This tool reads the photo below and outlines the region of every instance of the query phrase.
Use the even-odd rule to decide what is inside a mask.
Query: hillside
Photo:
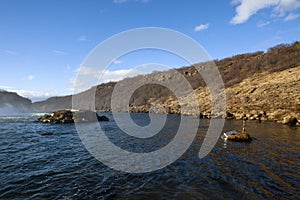
[[[298,115],[299,111],[299,82],[300,50],[300,43],[296,42],[292,44],[282,44],[271,48],[266,52],[257,52],[239,55],[219,60],[214,61],[220,72],[226,88],[227,98],[227,112],[233,114],[232,118],[239,118],[243,113],[252,118],[255,115],[259,115],[262,120],[282,121],[288,113],[300,119]],[[179,113],[179,107],[176,99],[169,89],[155,84],[148,84],[136,90],[131,99],[130,104],[132,112],[148,112],[151,105],[156,104],[162,105],[168,113]],[[209,93],[203,80],[194,67],[193,66],[176,69],[190,82],[198,97],[201,105],[200,109],[203,116],[209,116]],[[91,89],[81,93],[79,95],[83,100],[96,93],[95,105],[97,110],[106,111],[110,111],[110,102],[112,92],[116,83],[107,83],[96,86]],[[64,108],[71,108],[71,96],[51,98],[42,102],[38,102],[33,104],[34,109],[38,111],[52,111]],[[165,79],[169,79],[176,84],[180,84],[180,81],[175,78],[171,70],[164,72],[158,72],[143,76],[144,79],[152,80]],[[122,80],[120,83],[129,85],[142,77],[134,77]],[[199,63],[194,66],[202,66],[208,63]],[[85,105],[89,109],[92,105]],[[82,101],[82,106],[86,103]]]
[[[227,118],[232,118],[241,119],[244,114],[250,119],[254,120],[271,121],[286,123],[290,123],[295,118],[300,120],[300,64],[299,66],[281,71],[270,73],[265,72],[265,73],[254,74],[252,77],[245,79],[241,82],[230,87],[226,88],[227,103]],[[203,117],[210,118],[210,94],[207,87],[201,87],[195,90],[196,95],[199,102],[201,112]],[[177,100],[169,96],[168,100],[163,102],[158,99],[148,103],[153,105],[162,104],[167,108],[171,109],[172,113],[180,113]],[[194,103],[189,101],[190,97],[188,95],[184,101],[190,104]],[[144,106],[139,106],[134,109],[139,110],[145,109]]]
[[[20,96],[17,93],[0,90],[0,116],[7,115],[14,115],[29,112],[31,112],[31,100],[28,99]]]

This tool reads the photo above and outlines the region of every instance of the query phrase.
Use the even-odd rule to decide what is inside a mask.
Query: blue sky
[[[42,1],[36,0],[0,0],[0,57],[1,77],[0,88],[11,91],[15,91],[34,100],[42,99],[52,96],[71,94],[75,77],[79,67],[91,50],[106,39],[113,35],[130,29],[144,27],[161,27],[175,30],[187,35],[202,45],[213,59],[220,59],[238,54],[261,50],[265,51],[270,47],[282,43],[291,43],[299,39],[300,27],[300,0],[230,0],[226,1],[212,0],[208,1],[194,0],[181,1],[167,0],[90,0],[86,1],[72,0],[46,0]],[[147,50],[122,57],[115,61],[114,65],[107,71],[107,80],[117,80],[123,77],[129,69],[141,64],[151,62],[162,63],[174,67],[180,67],[186,65],[185,61],[173,55],[156,51]]]

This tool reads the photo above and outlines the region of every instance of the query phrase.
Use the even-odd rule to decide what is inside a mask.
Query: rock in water
[[[42,123],[59,124],[73,123],[86,122],[106,121],[109,121],[109,118],[105,116],[97,116],[99,115],[95,112],[91,111],[77,111],[73,112],[69,110],[60,110],[50,114],[46,114],[46,115],[40,117],[37,121]]]
[[[97,113],[97,117],[98,121],[109,121],[109,118],[103,115],[104,116],[99,116]]]
[[[228,134],[227,140],[235,141],[240,142],[251,142],[252,140],[252,139],[249,134],[241,132],[238,133],[229,135]]]
[[[73,117],[73,113],[69,110],[58,110],[60,111],[52,112],[54,113],[44,115],[37,119],[39,120],[36,121],[43,123],[57,124],[74,123]]]
[[[105,121],[109,121],[109,118],[105,116],[99,116],[96,112],[90,111],[76,111],[78,112],[74,112],[73,117],[75,123],[82,122],[88,122]]]

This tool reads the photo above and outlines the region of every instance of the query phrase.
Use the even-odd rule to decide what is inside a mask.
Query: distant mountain
[[[287,104],[288,91],[294,91],[294,94],[300,94],[300,81],[297,74],[300,63],[300,42],[295,42],[292,44],[281,44],[271,48],[266,52],[261,51],[252,53],[237,55],[232,57],[214,61],[219,70],[224,82],[227,91],[231,91],[227,95],[227,104],[228,112],[235,112],[240,114],[254,112],[268,113],[274,117],[271,120],[280,120],[282,116],[279,114],[278,119],[275,119],[274,113],[299,113],[300,101],[297,95],[292,99],[288,98],[291,102]],[[181,112],[175,97],[169,89],[156,84],[148,84],[137,89],[133,94],[129,103],[131,112],[148,112],[151,106],[158,103],[164,107],[168,113],[176,113]],[[81,108],[89,109],[94,107],[89,102],[88,106],[85,100],[95,94],[95,109],[102,111],[110,111],[111,97],[116,82],[111,82],[96,86],[75,96],[81,99]],[[207,86],[194,66],[201,67],[209,63],[201,63],[188,67],[184,67],[176,70],[184,76],[189,82],[193,88],[199,99],[201,113],[210,113],[207,102],[201,102],[203,99],[200,93],[209,97],[209,92],[203,92]],[[65,96],[63,97],[56,97],[40,102],[33,103],[33,108],[37,111],[54,111],[60,109],[72,107],[72,96]],[[157,72],[147,75],[142,75],[131,78],[127,78],[119,82],[121,84],[133,84],[140,78],[151,80],[166,79],[170,79],[176,84],[181,84],[173,74],[172,70],[162,72]],[[292,77],[289,81],[288,90],[274,89],[274,83],[270,84],[271,78],[278,79],[278,72],[286,71],[282,74],[287,77]],[[260,89],[253,86],[260,85],[266,92],[265,97],[271,99],[264,99],[252,90],[260,91]],[[242,87],[243,93],[249,88],[250,92],[241,97],[241,93],[235,93],[230,88],[236,89]],[[285,79],[281,79],[276,83],[276,87],[280,88],[281,84],[284,84]],[[253,101],[260,101],[265,104],[251,103]],[[254,76],[256,81],[251,81]],[[253,94],[257,95],[252,100]],[[211,101],[208,97],[205,101]],[[294,70],[289,70],[295,68]]]
[[[32,103],[30,99],[19,96],[17,93],[0,90],[0,116],[14,115],[30,112],[32,111]]]

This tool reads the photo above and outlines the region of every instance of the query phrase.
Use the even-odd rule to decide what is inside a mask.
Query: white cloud
[[[280,17],[281,16],[285,16],[287,12],[288,13],[292,11],[296,10],[300,8],[300,1],[298,0],[280,0],[278,4],[275,9],[276,12],[279,12]]]
[[[146,3],[147,3],[151,0],[113,0],[113,2],[118,4],[130,2]]]
[[[198,32],[204,30],[208,29],[209,25],[210,24],[201,24],[197,26],[194,28],[194,31]]]
[[[70,81],[72,89],[70,89],[76,93],[90,88],[95,85],[99,83],[106,83],[112,81],[118,81],[128,77],[132,77],[141,74],[143,74],[143,72],[138,70],[132,69],[123,69],[111,71],[112,70],[97,70],[89,67],[83,66],[81,67],[75,71],[77,74],[76,78],[71,78]]]
[[[28,75],[28,76],[23,79],[29,81],[36,79],[35,78],[35,76],[33,75]]]
[[[235,24],[240,24],[245,22],[254,14],[258,11],[264,8],[265,8],[276,5],[278,2],[278,0],[266,0],[262,1],[258,0],[240,0],[239,3],[239,4],[236,8],[236,15],[232,18],[230,23]]]
[[[251,16],[255,14],[259,11],[263,9],[270,8],[272,8],[273,16],[278,17],[283,17],[290,13],[291,12],[296,10],[300,8],[300,0],[233,0],[232,3],[234,5],[238,5],[236,8],[236,15],[231,19],[230,23],[233,24],[240,24],[246,22]]]
[[[88,41],[87,37],[84,35],[80,35],[82,36],[79,36],[77,40],[80,41]]]

